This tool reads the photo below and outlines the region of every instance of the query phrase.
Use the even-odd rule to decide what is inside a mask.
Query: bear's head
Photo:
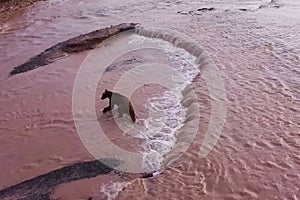
[[[107,98],[111,98],[112,94],[112,92],[107,90],[106,88],[102,95],[101,100],[103,100]]]

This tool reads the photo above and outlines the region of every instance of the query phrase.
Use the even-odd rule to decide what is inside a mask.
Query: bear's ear
[[[105,93],[106,92],[109,90],[105,89]]]

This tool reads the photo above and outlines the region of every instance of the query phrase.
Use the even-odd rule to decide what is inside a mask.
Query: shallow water
[[[68,57],[50,65],[8,79],[9,73],[13,67],[24,62],[32,56],[59,42],[89,31],[121,22],[139,22],[144,26],[165,27],[179,31],[196,40],[207,52],[222,74],[227,96],[225,125],[217,144],[207,157],[201,159],[197,156],[208,127],[211,114],[211,101],[204,78],[197,77],[192,84],[198,96],[199,110],[201,114],[198,134],[189,150],[158,176],[146,180],[134,179],[115,199],[299,199],[300,147],[300,99],[300,72],[299,68],[300,42],[300,17],[299,12],[300,6],[297,1],[225,1],[162,1],[155,3],[151,1],[77,1],[50,1],[37,3],[2,25],[0,34],[0,89],[0,135],[1,189],[69,164],[85,160],[93,159],[82,144],[76,132],[72,114],[72,89],[77,70],[86,56],[84,53]],[[100,197],[104,190],[101,184],[115,184],[122,185],[116,177],[104,177],[100,185],[96,180],[84,180],[75,184],[79,189],[81,184],[90,185],[90,189],[83,189],[72,197],[86,199],[90,196]],[[123,144],[125,148],[135,148],[141,141],[132,141],[132,145]],[[197,9],[214,7],[216,9],[206,12]],[[112,139],[118,143],[120,135],[111,135]],[[68,189],[61,189],[60,195],[68,193]],[[117,68],[116,74],[123,72]],[[145,108],[139,107],[140,112]],[[144,91],[145,96],[150,95]]]

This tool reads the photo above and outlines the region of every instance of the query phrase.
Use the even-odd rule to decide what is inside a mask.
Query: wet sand
[[[158,176],[147,179],[128,178],[132,183],[119,193],[118,199],[299,199],[299,132],[300,128],[299,119],[300,106],[299,101],[299,30],[298,4],[284,1],[277,2],[281,7],[268,6],[254,11],[239,11],[243,8],[248,9],[248,5],[231,3],[223,4],[217,1],[207,5],[196,2],[161,2],[156,5],[151,2],[135,2],[129,1],[124,3],[87,1],[85,5],[75,0],[72,10],[67,2],[49,4],[44,2],[35,8],[34,12],[29,12],[24,16],[16,17],[14,23],[7,23],[1,30],[1,61],[0,86],[1,104],[0,124],[1,149],[0,153],[1,171],[0,188],[4,189],[62,167],[94,159],[82,144],[76,133],[71,112],[71,98],[73,82],[77,71],[86,54],[76,54],[41,68],[10,78],[6,77],[13,68],[25,62],[31,57],[60,42],[90,31],[123,21],[138,20],[142,25],[166,27],[177,30],[193,38],[202,45],[222,73],[227,95],[227,115],[223,132],[214,149],[207,157],[199,160],[198,153],[208,126],[211,113],[210,99],[206,85],[200,75],[192,84],[198,96],[201,116],[198,135],[193,144],[179,159]],[[97,197],[102,198],[100,183],[107,184],[111,181],[124,182],[124,179],[114,175],[85,179],[58,186],[53,195],[64,199]],[[69,191],[82,185],[91,185],[81,190],[77,190],[74,196],[68,197]],[[198,7],[216,8],[210,11],[197,11]],[[120,143],[125,148],[135,148],[140,141],[136,141],[131,147]],[[106,106],[108,102],[101,102],[96,108]],[[116,141],[121,141],[116,135],[112,134]],[[144,108],[140,107],[137,112],[142,113]],[[181,10],[188,14],[177,13]]]

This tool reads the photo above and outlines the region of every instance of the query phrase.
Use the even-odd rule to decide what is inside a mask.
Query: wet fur
[[[113,109],[115,104],[116,105],[118,106],[118,112],[120,116],[123,116],[123,114],[128,114],[131,118],[134,123],[136,120],[136,118],[132,104],[127,97],[118,93],[113,92],[108,90],[105,90],[102,95],[101,99],[103,100],[107,98],[109,98],[109,106],[104,108],[102,111],[104,113]]]

